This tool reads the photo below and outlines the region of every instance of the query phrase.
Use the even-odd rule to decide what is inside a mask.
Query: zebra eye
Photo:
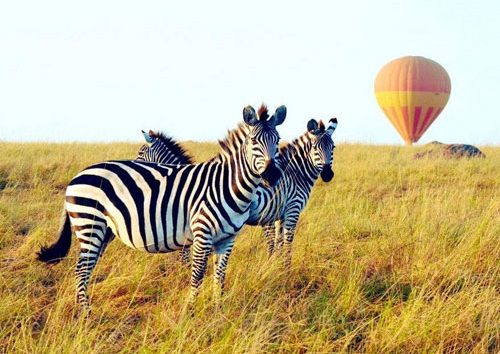
[[[257,144],[257,139],[255,138],[251,138],[251,142],[254,144]]]

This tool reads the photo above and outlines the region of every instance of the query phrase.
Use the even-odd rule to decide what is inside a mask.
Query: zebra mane
[[[269,117],[267,105],[266,105],[263,103],[262,103],[258,110],[258,114],[259,120],[264,121],[266,121]]]
[[[237,127],[232,130],[228,130],[227,136],[223,139],[218,141],[221,148],[223,152],[217,157],[221,157],[221,155],[226,155],[240,148],[242,144],[249,132],[249,127],[243,123],[239,123]]]
[[[237,127],[231,130],[228,130],[227,134],[225,138],[218,141],[220,146],[222,150],[220,154],[212,160],[222,160],[233,152],[239,149],[243,143],[250,131],[250,127],[246,124],[241,121],[237,126]],[[267,106],[263,102],[258,110],[257,114],[259,121],[266,121],[269,119],[269,115]]]
[[[188,154],[184,148],[175,140],[173,138],[166,135],[160,131],[154,132],[150,131],[150,136],[159,140],[164,146],[166,150],[170,151],[172,155],[176,156],[179,161],[178,164],[193,164],[194,160],[192,156]]]
[[[306,136],[308,135],[308,132],[307,132],[295,139],[292,142],[288,142],[280,147],[279,150],[279,159],[283,162],[289,162],[293,155],[302,150],[300,147],[300,141],[303,141],[308,140]]]
[[[300,141],[304,142],[309,141],[308,134],[320,135],[326,131],[326,127],[322,120],[320,120],[316,131],[312,132],[307,132],[295,139],[291,143],[287,143],[280,147],[279,151],[280,159],[284,161],[289,161],[293,154],[295,154],[297,150],[302,150],[300,147]]]
[[[249,133],[249,127],[243,123],[239,123],[237,127],[232,130],[228,130],[227,136],[223,139],[218,141],[220,146],[221,146],[223,153],[227,154],[239,148],[242,144],[246,137]],[[268,109],[266,105],[262,103],[258,110],[259,121],[267,121],[269,117]]]

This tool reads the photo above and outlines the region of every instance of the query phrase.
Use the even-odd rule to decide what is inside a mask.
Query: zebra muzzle
[[[321,172],[321,177],[324,182],[329,182],[333,179],[334,175],[334,172],[330,164],[327,164],[326,166],[325,164]]]
[[[274,187],[282,176],[282,172],[276,165],[274,159],[269,161],[265,169],[261,176],[266,184],[271,187]]]

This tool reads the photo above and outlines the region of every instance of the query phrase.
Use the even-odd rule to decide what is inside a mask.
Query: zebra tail
[[[41,248],[37,255],[38,260],[50,264],[54,264],[58,263],[68,254],[71,244],[72,235],[70,221],[68,213],[64,210],[64,221],[61,228],[58,240],[53,244],[47,247],[43,246]]]

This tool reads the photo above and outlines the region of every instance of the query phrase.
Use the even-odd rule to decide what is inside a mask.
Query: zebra
[[[141,131],[147,144],[143,144],[140,148],[136,160],[176,165],[181,164],[191,164],[194,162],[193,157],[188,154],[185,149],[180,146],[172,137],[167,136],[161,132],[155,132],[151,130],[147,132]],[[189,266],[190,257],[189,246],[185,244],[181,251],[181,262]]]
[[[307,131],[303,135],[281,148],[277,163],[285,173],[277,185],[273,187],[259,186],[252,201],[249,217],[246,223],[250,225],[262,225],[267,244],[268,252],[271,256],[276,249],[280,249],[285,243],[286,253],[286,263],[291,263],[291,247],[300,214],[305,207],[309,198],[311,190],[317,178],[321,175],[323,181],[328,182],[333,179],[334,173],[332,169],[334,145],[332,135],[338,124],[337,118],[331,118],[326,128],[323,122],[312,119],[307,123]],[[137,159],[162,163],[169,161],[173,163],[180,163],[190,157],[182,148],[180,153],[175,149],[171,148],[172,144],[177,144],[174,140],[161,134],[150,131],[148,135],[143,132],[147,143],[140,148]],[[189,263],[189,248],[185,247],[182,251],[181,259],[184,263]]]
[[[48,263],[57,263],[69,252],[72,229],[80,242],[80,255],[76,266],[77,302],[82,310],[90,312],[90,305],[87,290],[91,272],[107,246],[116,236],[129,247],[151,253],[169,252],[181,249],[186,245],[192,245],[193,255],[188,308],[192,309],[206,271],[208,258],[213,249],[216,256],[214,266],[214,293],[217,305],[223,293],[226,269],[235,238],[247,219],[253,195],[261,181],[274,186],[281,176],[281,171],[275,164],[278,148],[279,135],[275,127],[282,124],[286,116],[286,106],[279,106],[270,118],[266,107],[262,106],[257,114],[250,105],[243,109],[243,121],[220,142],[221,150],[219,155],[205,163],[180,165],[164,165],[150,162],[127,160],[102,162],[87,167],[71,180],[66,190],[64,218],[58,240],[50,247],[42,247],[38,255],[39,260]]]
[[[172,138],[160,132],[154,132],[150,129],[149,132],[141,131],[147,144],[142,145],[135,160],[155,162],[165,164],[170,164],[174,165],[181,164],[193,164],[194,162],[193,158]]]

